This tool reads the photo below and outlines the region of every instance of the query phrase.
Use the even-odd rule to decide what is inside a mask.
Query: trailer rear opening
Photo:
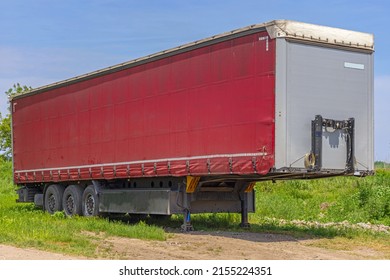
[[[20,188],[18,202],[33,202],[50,213],[64,210],[67,215],[95,216],[104,213],[154,214],[159,215],[184,214],[183,229],[191,229],[190,213],[237,212],[242,214],[242,226],[248,226],[248,213],[255,210],[254,183],[265,180],[309,179],[348,175],[364,176],[373,172],[373,62],[374,42],[371,34],[284,20],[278,20],[235,30],[36,89],[11,98],[14,180]]]

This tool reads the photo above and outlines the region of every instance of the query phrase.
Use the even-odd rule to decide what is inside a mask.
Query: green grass
[[[256,183],[256,212],[249,214],[249,220],[251,224],[251,231],[258,232],[264,232],[287,233],[301,236],[301,235],[332,238],[337,236],[351,238],[384,238],[389,245],[390,234],[354,226],[359,223],[390,226],[390,170],[378,169],[375,175],[362,178],[352,177],[337,177],[324,179],[308,180],[276,181],[276,183],[266,182]],[[206,230],[239,230],[240,214],[228,214],[205,214],[193,215],[192,220],[197,229]],[[175,216],[172,220],[178,226],[182,218]]]
[[[390,169],[390,163],[383,161],[376,161],[375,164],[375,169]]]
[[[78,217],[66,218],[62,212],[58,212],[52,215],[35,208],[33,204],[16,204],[15,188],[12,182],[10,171],[11,165],[9,162],[0,162],[0,243],[6,244],[10,244],[22,247],[33,247],[58,252],[77,255],[83,255],[93,257],[99,257],[98,253],[104,246],[104,239],[114,236],[143,239],[161,240],[165,240],[167,235],[161,227],[140,222],[135,224],[129,224],[118,221],[111,221],[101,218],[88,218]]]
[[[346,220],[352,223],[368,223],[390,225],[390,171],[381,169],[376,171],[376,175],[363,178],[349,177],[338,177],[325,179],[293,181],[284,181],[275,183],[269,182],[262,183],[257,185],[256,192],[257,211],[253,218],[262,220],[265,217],[271,217],[280,219],[295,220],[317,221],[322,222],[341,222]]]

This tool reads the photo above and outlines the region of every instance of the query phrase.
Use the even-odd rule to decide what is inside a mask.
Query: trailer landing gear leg
[[[181,227],[182,231],[186,232],[195,230],[194,229],[191,223],[191,218],[189,209],[185,209],[184,212],[184,216],[183,225]]]
[[[184,211],[183,225],[181,227],[182,231],[186,232],[194,230],[192,225],[191,223],[191,219],[189,203],[188,199],[189,199],[186,189],[186,186],[184,185],[182,186],[183,190],[182,195]]]
[[[247,193],[242,193],[241,196],[241,222],[240,227],[244,228],[248,228],[250,227],[250,223],[248,221],[248,198]]]

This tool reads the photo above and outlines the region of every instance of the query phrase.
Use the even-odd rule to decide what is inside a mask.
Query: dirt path
[[[107,240],[113,252],[116,252],[116,257],[122,259],[188,259],[192,260],[201,259],[237,259],[241,260],[252,259],[282,260],[293,259],[326,259],[330,260],[345,259],[353,260],[356,259],[380,259],[385,257],[381,252],[375,252],[363,246],[350,251],[335,250],[315,247],[317,240],[298,240],[288,235],[255,233],[246,233],[220,232],[214,233],[194,232],[190,234],[175,234],[174,237],[163,242],[153,241],[131,240],[123,238],[114,238]]]
[[[28,249],[17,248],[12,246],[4,245],[0,245],[0,261],[3,260],[67,260],[80,259],[72,256],[68,256],[60,254],[49,252],[33,249],[28,248]]]
[[[194,260],[199,259],[238,259],[242,260],[249,259],[266,259],[270,260],[275,259],[279,260],[294,259],[325,259],[329,260],[346,259],[350,260],[359,259],[386,259],[385,253],[363,246],[359,246],[351,250],[336,250],[317,247],[321,240],[299,240],[287,235],[259,233],[217,232],[211,233],[207,232],[193,232],[188,234],[176,233],[165,241],[147,241],[135,239],[121,238],[111,238],[102,240],[98,243],[97,250],[102,259],[167,259],[171,260],[180,259]],[[79,259],[82,257],[77,257],[41,251],[33,249],[22,249],[4,245],[0,245],[0,260],[7,259],[28,260],[32,259],[39,260],[56,260]]]

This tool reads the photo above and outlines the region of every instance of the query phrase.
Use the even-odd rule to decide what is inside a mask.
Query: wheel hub
[[[70,195],[70,197],[69,195],[66,201],[66,206],[69,213],[74,213],[75,205],[74,199],[73,196]]]
[[[92,216],[94,212],[95,206],[95,201],[93,196],[92,195],[88,195],[85,202],[86,210],[87,214]]]
[[[56,199],[54,195],[52,194],[50,194],[48,198],[48,207],[51,212],[55,212],[54,211],[56,204]]]

